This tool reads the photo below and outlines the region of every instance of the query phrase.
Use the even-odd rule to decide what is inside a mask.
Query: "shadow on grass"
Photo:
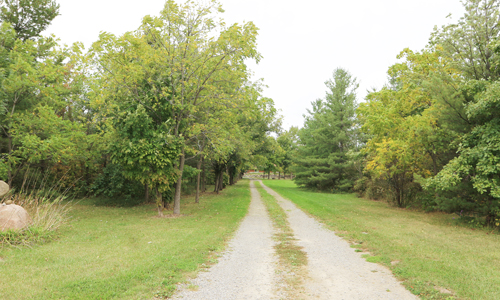
[[[108,207],[132,207],[140,205],[145,204],[144,198],[140,197],[116,197],[112,198],[102,197],[92,197],[80,199],[75,202],[81,205],[89,206]]]
[[[93,196],[74,200],[77,204],[86,206],[107,207],[133,207],[145,204],[150,204],[154,203],[154,199],[150,198],[149,202],[145,202],[144,196],[134,196],[136,197],[126,196],[107,197],[101,196]],[[183,188],[181,197],[183,199],[192,198],[195,196],[196,188],[190,187],[186,187],[188,188]],[[201,193],[202,196],[215,195],[216,193],[212,191],[214,187],[213,185],[206,185],[206,191]],[[174,203],[170,202],[168,207],[172,208]]]

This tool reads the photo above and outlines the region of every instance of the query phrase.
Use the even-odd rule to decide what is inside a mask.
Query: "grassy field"
[[[183,198],[182,208],[183,218],[156,218],[157,212],[153,205],[144,205],[126,208],[94,206],[92,201],[83,201],[73,207],[71,222],[60,230],[58,239],[47,244],[21,248],[6,247],[0,248],[0,273],[3,277],[0,281],[0,299],[151,299],[156,296],[163,297],[171,295],[176,284],[195,274],[204,264],[208,265],[216,260],[216,252],[222,249],[225,243],[232,234],[247,211],[250,200],[248,181],[241,181],[236,185],[225,190],[219,195],[203,195],[200,205],[194,204],[194,198]]]
[[[367,260],[384,264],[390,268],[398,278],[405,280],[405,284],[413,293],[418,295],[423,299],[460,299],[495,300],[500,298],[500,235],[491,232],[491,230],[467,228],[458,225],[453,215],[438,213],[426,213],[394,208],[385,203],[357,198],[355,195],[315,193],[297,188],[292,181],[278,180],[264,180],[265,184],[321,221],[338,234],[353,242],[353,247],[370,251],[371,255]],[[453,292],[453,296],[447,293],[443,288]],[[444,293],[438,292],[439,287]]]

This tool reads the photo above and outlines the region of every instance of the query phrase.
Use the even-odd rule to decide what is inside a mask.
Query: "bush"
[[[101,174],[97,176],[90,188],[90,192],[95,196],[102,196],[110,198],[122,198],[124,201],[129,202],[134,198],[142,197],[144,193],[144,186],[138,182],[127,179],[123,176],[122,168],[118,165],[112,164],[108,164],[103,170]]]
[[[353,190],[357,193],[358,197],[365,197],[372,200],[377,200],[386,199],[388,195],[388,183],[382,180],[378,180],[371,178],[367,176],[363,176],[355,182]]]
[[[477,224],[481,223],[487,226],[496,227],[496,228],[500,227],[500,199],[494,198],[487,193],[479,194],[474,187],[472,181],[468,180],[464,180],[464,181],[454,186],[449,187],[444,190],[436,188],[432,185],[428,186],[427,190],[436,193],[436,207],[440,210],[450,213],[454,213],[459,214],[462,219],[465,217],[465,223],[471,223],[468,218],[474,218]]]
[[[419,207],[421,209],[426,212],[430,212],[439,210],[439,207],[436,201],[437,199],[436,194],[425,190],[423,190],[418,193],[415,198],[415,206]]]

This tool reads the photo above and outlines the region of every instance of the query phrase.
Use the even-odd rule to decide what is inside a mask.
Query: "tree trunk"
[[[223,177],[224,172],[221,170],[220,174],[219,177],[220,175],[219,182],[219,191],[223,190],[224,186]]]
[[[202,159],[202,171],[201,175],[202,179],[201,180],[201,191],[204,192],[206,191],[206,179],[205,164],[203,156]]]
[[[91,186],[91,180],[92,182],[91,177],[90,169],[88,165],[88,164],[85,164],[85,172],[86,182],[87,186]],[[88,159],[87,161],[89,161]]]
[[[201,168],[202,160],[203,158],[201,154],[200,157],[200,158],[197,164],[197,169],[200,170],[200,171],[197,176],[196,188],[196,192],[195,203],[199,203],[200,188],[201,172]]]
[[[184,150],[183,148],[180,158],[179,172],[179,176],[175,187],[174,206],[174,215],[179,215],[180,213],[180,201],[181,195],[182,175],[184,166],[185,158],[184,154]]]
[[[270,171],[268,171],[268,179],[270,179]]]
[[[217,171],[217,167],[215,167],[214,170],[214,192],[218,193],[219,181],[219,172]]]
[[[215,191],[218,195],[219,192],[220,183],[219,185],[220,178],[219,173],[217,173],[217,175],[215,176],[215,180],[214,193]]]
[[[9,155],[8,160],[8,182],[9,188],[12,188],[12,183],[13,179],[12,172],[12,165],[10,161],[10,160],[12,153],[12,137],[9,133],[8,140],[8,151]]]
[[[161,191],[160,193],[157,187],[156,190],[156,204],[158,209],[159,217],[163,217],[163,203]]]
[[[147,183],[145,185],[145,202],[148,203],[149,201],[149,187]]]

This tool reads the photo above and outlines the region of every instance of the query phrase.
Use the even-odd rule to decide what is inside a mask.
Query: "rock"
[[[13,204],[13,201],[12,200],[8,200],[4,203],[7,205]]]
[[[9,185],[3,181],[0,180],[0,197],[6,195],[9,190]]]
[[[25,209],[18,205],[12,204],[10,205],[0,206],[0,231],[4,231],[9,229],[16,230],[22,229],[26,227],[31,223],[31,219],[29,215]]]

